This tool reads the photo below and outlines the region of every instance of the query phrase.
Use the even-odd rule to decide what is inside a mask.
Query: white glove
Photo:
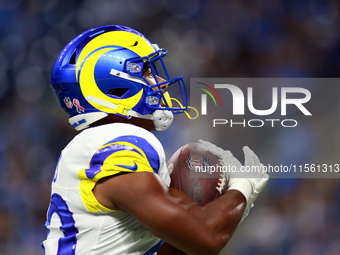
[[[259,159],[255,153],[247,146],[243,147],[243,149],[245,157],[245,162],[244,166],[250,170],[254,170],[254,171],[247,173],[247,177],[244,177],[251,183],[252,189],[253,190],[250,196],[247,200],[247,205],[241,221],[245,220],[244,219],[248,214],[250,209],[254,206],[254,202],[258,196],[262,191],[265,187],[269,179],[269,175],[264,172],[263,169],[263,165],[261,164]],[[229,188],[230,190],[230,185]]]
[[[243,147],[243,151],[245,156],[245,162],[244,166],[234,157],[230,151],[226,151],[207,141],[199,140],[199,143],[203,144],[207,149],[211,153],[217,157],[222,161],[224,166],[228,166],[229,171],[224,173],[225,177],[229,180],[228,186],[228,190],[234,189],[240,191],[245,197],[247,201],[247,205],[241,220],[242,222],[248,214],[250,209],[254,206],[253,204],[256,199],[260,193],[264,188],[270,176],[262,171],[262,165],[260,161],[254,152],[250,150],[248,146]]]

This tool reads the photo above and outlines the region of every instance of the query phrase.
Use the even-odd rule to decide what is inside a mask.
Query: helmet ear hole
[[[129,90],[128,88],[113,88],[109,89],[106,93],[108,95],[116,96],[117,97],[121,97],[126,94]]]
[[[75,65],[76,63],[76,58],[77,48],[73,53],[71,57],[70,56],[69,64]]]

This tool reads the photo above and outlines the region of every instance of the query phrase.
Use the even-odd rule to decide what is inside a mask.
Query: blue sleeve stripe
[[[118,142],[124,141],[135,145],[139,148],[145,153],[146,157],[152,168],[155,173],[159,173],[158,172],[160,165],[158,152],[151,146],[147,140],[141,137],[135,136],[121,136],[117,138],[109,142],[109,143]]]
[[[94,176],[100,172],[105,160],[111,155],[119,151],[128,150],[132,151],[137,153],[143,157],[143,156],[139,151],[132,147],[124,144],[119,144],[119,142],[126,142],[134,145],[144,152],[148,161],[154,172],[154,173],[158,173],[160,165],[159,158],[157,151],[148,143],[146,139],[136,136],[121,136],[114,139],[103,145],[102,149],[101,149],[95,153],[91,160],[89,168],[85,170],[86,175],[89,179],[93,179]]]
[[[130,146],[117,144],[113,144],[105,147],[96,152],[92,158],[90,163],[90,167],[89,168],[85,170],[86,176],[90,179],[92,179],[97,173],[101,171],[101,169],[100,169],[103,165],[104,161],[111,155],[119,151],[128,150],[136,152],[142,156],[140,152]]]

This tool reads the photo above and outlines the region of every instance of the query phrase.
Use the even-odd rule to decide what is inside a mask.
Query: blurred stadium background
[[[167,65],[172,74],[184,75],[188,85],[190,77],[338,77],[340,72],[340,2],[333,0],[258,0],[252,1],[238,0],[186,0],[129,0],[123,1],[95,0],[0,0],[0,254],[13,255],[35,255],[43,253],[40,244],[47,234],[44,225],[50,194],[50,184],[60,151],[76,133],[70,127],[49,86],[50,74],[57,55],[70,40],[85,30],[105,24],[119,24],[129,26],[143,33],[147,38],[168,50]],[[271,181],[249,217],[240,227],[223,254],[242,255],[336,255],[340,254],[340,179],[278,179]],[[180,119],[167,133],[157,134],[167,150],[168,157],[188,140],[186,122]],[[300,137],[294,151],[296,156],[308,149],[319,150],[309,144],[310,135]],[[329,116],[339,117],[340,105],[334,101],[334,108],[328,110]],[[322,147],[322,154],[334,153],[334,146]],[[327,128],[339,124],[335,122],[323,123],[323,128],[327,133]],[[237,142],[247,144],[246,137],[238,137]],[[340,136],[327,138],[339,143]],[[260,150],[259,145],[259,157],[266,152]],[[327,99],[327,90],[323,96]]]

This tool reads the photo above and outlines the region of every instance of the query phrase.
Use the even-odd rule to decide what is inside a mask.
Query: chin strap
[[[192,120],[198,118],[199,114],[198,110],[195,108],[191,106],[187,106],[188,109],[191,109],[195,111],[196,115],[195,117],[191,117],[188,111],[186,109],[184,112],[188,118],[188,119]],[[176,99],[174,98],[170,98],[171,100],[176,102],[181,108],[184,108],[182,104]]]
[[[169,128],[169,127],[172,123],[174,119],[173,114],[171,111],[167,110],[157,110],[155,111],[151,114],[142,115],[135,111],[131,110],[127,110],[125,113],[125,117],[129,118],[134,117],[152,120],[157,131],[163,131]],[[118,106],[119,105],[104,100],[90,95],[89,95],[85,98],[90,102],[92,102],[103,106],[111,109],[116,110]],[[196,116],[192,118],[186,109],[184,112],[188,118],[189,119],[196,119],[199,115],[199,113],[197,109],[193,107],[189,106],[186,108],[191,109],[195,110]],[[182,104],[176,99],[174,98],[170,98],[170,100],[177,102],[181,108],[184,108]]]
[[[152,120],[157,131],[163,131],[169,128],[173,121],[173,114],[171,111],[167,110],[157,110],[151,114],[142,115],[135,111],[131,110],[127,110],[125,113],[128,118],[134,117]],[[89,95],[85,98],[90,102],[92,102],[103,106],[111,109],[116,110],[118,106],[118,105],[115,104],[101,99],[90,95]]]

